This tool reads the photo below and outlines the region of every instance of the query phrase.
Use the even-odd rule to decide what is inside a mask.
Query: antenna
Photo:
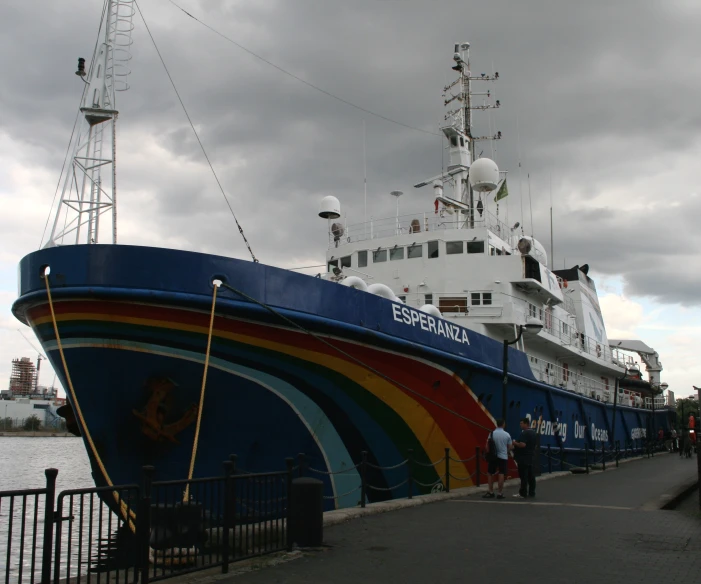
[[[529,172],[527,176],[528,178],[528,192],[530,209],[531,231],[531,237],[535,240],[534,233],[533,217],[532,210],[532,204],[531,189],[530,180],[530,176]]]
[[[400,232],[399,215],[399,197],[403,195],[402,191],[395,190],[390,193],[390,195],[395,197],[396,199],[396,234],[399,235],[401,231]]]
[[[550,224],[551,234],[550,232],[551,238],[551,251],[550,256],[551,254],[550,262],[551,270],[554,269],[554,245],[553,222],[553,216],[552,193],[552,175],[550,172]]]
[[[85,72],[85,59],[79,59],[76,74],[85,84],[80,110],[83,115],[72,153],[72,168],[66,172],[60,201],[56,210],[50,237],[45,247],[51,247],[64,243],[81,243],[81,234],[84,243],[99,243],[100,218],[111,210],[112,234],[112,243],[117,243],[116,170],[116,121],[118,115],[115,92],[127,90],[129,86],[126,80],[130,72],[128,65],[131,58],[130,49],[132,42],[134,0],[107,0],[105,13],[101,24],[102,42],[97,44],[88,73]],[[103,167],[111,167],[110,171],[103,179],[102,172]]]
[[[366,238],[367,220],[367,179],[366,156],[366,138],[365,125],[365,121],[363,118],[363,155],[364,177],[364,235]]]
[[[519,179],[519,192],[520,196],[521,216],[521,232],[523,237],[524,232],[525,218],[524,220],[523,201],[522,176],[521,152],[520,150],[520,133],[519,118],[517,115],[517,153],[518,157]]]

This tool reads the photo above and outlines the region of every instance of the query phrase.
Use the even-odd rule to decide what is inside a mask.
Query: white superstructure
[[[472,129],[472,111],[500,107],[500,102],[473,106],[472,82],[498,80],[499,74],[472,76],[469,67],[469,43],[455,45],[454,62],[459,79],[445,87],[445,106],[459,105],[446,114],[447,125],[441,129],[449,143],[450,164],[444,173],[414,185],[419,188],[431,185],[433,192],[426,195],[426,205],[420,211],[351,225],[341,219],[341,205],[333,196],[323,200],[319,215],[329,221],[329,247],[326,254],[328,270],[325,278],[363,288],[364,283],[388,298],[388,288],[395,298],[413,307],[440,311],[442,317],[497,340],[514,340],[529,317],[540,320],[544,327],[538,335],[522,335],[518,347],[527,354],[536,379],[602,401],[613,402],[617,378],[622,378],[633,364],[630,356],[609,345],[595,285],[585,266],[551,272],[544,247],[533,237],[525,236],[518,223],[511,227],[499,215],[498,201],[506,195],[506,177],[492,160],[475,157],[475,144],[481,140],[500,140],[501,132],[486,136],[474,136]],[[620,405],[646,406],[638,391],[619,391]],[[649,381],[659,386],[659,372]],[[665,399],[659,397],[655,405],[662,408]],[[480,93],[491,99],[491,92]]]

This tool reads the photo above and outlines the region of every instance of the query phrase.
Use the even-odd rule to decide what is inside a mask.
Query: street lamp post
[[[527,319],[526,324],[518,326],[518,334],[515,340],[509,341],[505,339],[503,342],[503,368],[502,391],[502,418],[506,423],[507,407],[508,366],[508,346],[517,343],[522,337],[524,330],[530,332],[537,334],[543,329],[543,323],[537,319],[532,317]]]

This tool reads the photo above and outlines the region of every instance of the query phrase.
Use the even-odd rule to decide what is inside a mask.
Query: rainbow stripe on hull
[[[407,496],[406,474],[406,469],[380,470],[404,460],[411,449],[415,460],[425,463],[441,459],[448,447],[453,457],[467,462],[451,463],[451,474],[469,486],[476,467],[475,448],[484,444],[488,430],[495,426],[491,412],[501,411],[501,344],[459,326],[441,332],[421,326],[408,326],[393,302],[332,283],[258,264],[175,250],[97,245],[46,249],[25,257],[20,266],[21,295],[12,308],[18,318],[31,325],[67,388],[42,274],[48,265],[56,322],[75,391],[74,403],[98,485],[138,482],[143,464],[155,465],[159,480],[186,477],[194,442],[194,423],[185,424],[168,441],[150,436],[138,414],[158,405],[165,424],[177,423],[199,399],[208,337],[213,278],[220,278],[243,294],[221,291],[217,301],[194,476],[220,474],[222,461],[235,452],[240,468],[250,472],[282,469],[286,458],[304,452],[308,466],[324,472],[346,471],[324,477],[328,508],[357,505],[358,465],[365,450],[369,464],[369,501]],[[616,428],[621,439],[647,423],[638,412],[620,407],[615,421],[605,405],[536,382],[524,354],[512,349],[508,428],[514,432],[519,418],[527,414],[568,425],[570,435],[543,435],[543,442],[576,448],[596,441],[580,427]],[[415,467],[415,493],[426,490],[416,483],[432,484],[444,480],[444,467]],[[165,383],[170,388],[157,405],[152,398]]]

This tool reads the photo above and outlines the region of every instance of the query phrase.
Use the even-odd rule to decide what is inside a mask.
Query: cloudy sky
[[[139,4],[258,259],[272,265],[296,267],[323,263],[327,225],[316,216],[319,198],[332,193],[339,198],[351,222],[363,220],[363,126],[365,122],[369,214],[380,217],[394,214],[389,190],[403,190],[402,209],[427,211],[432,205],[430,189],[414,190],[412,184],[441,172],[443,141],[434,134],[443,120],[442,87],[453,79],[452,52],[454,42],[470,41],[473,73],[499,71],[501,80],[490,87],[503,106],[491,117],[475,114],[479,133],[499,129],[504,137],[494,153],[486,142],[483,149],[509,174],[508,220],[519,220],[549,247],[550,199],[554,209],[555,267],[589,263],[598,286],[610,338],[640,338],[659,351],[664,367],[663,378],[679,398],[701,383],[701,256],[701,189],[697,167],[701,156],[701,5],[693,0],[544,1],[400,0],[177,0],[187,11],[242,45],[297,76],[359,106],[425,132],[382,120],[324,95],[264,63],[187,17],[167,0],[140,0]],[[7,387],[11,358],[35,355],[9,310],[16,293],[16,264],[40,244],[83,86],[74,74],[77,57],[90,59],[102,8],[102,0],[23,1],[3,4],[0,21],[0,290],[0,387]],[[196,250],[246,258],[247,252],[137,12],[133,39],[131,89],[118,95],[120,242]],[[46,366],[40,382],[50,384],[54,375]]]

